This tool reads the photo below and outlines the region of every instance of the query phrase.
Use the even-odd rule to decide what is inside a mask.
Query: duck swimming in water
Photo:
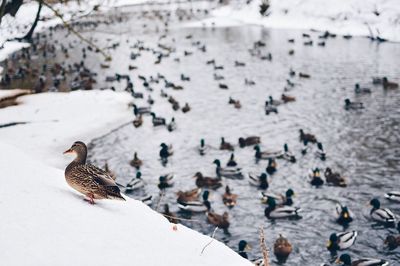
[[[222,198],[223,198],[223,203],[228,207],[233,207],[235,206],[237,202],[237,198],[238,196],[237,194],[233,194],[230,189],[229,186],[226,186],[225,191]]]
[[[234,153],[232,153],[230,158],[228,162],[227,163],[227,167],[233,167],[237,166],[237,162],[236,162],[234,157]]]
[[[296,207],[286,206],[278,207],[275,201],[276,200],[272,198],[268,198],[267,202],[268,206],[265,209],[264,213],[267,218],[272,219],[293,218],[301,218],[298,213],[302,210],[301,209]]]
[[[262,197],[261,201],[266,204],[269,197],[274,198],[278,206],[284,206],[282,205],[291,206],[293,205],[293,201],[292,197],[296,196],[293,190],[289,188],[285,193],[285,195],[279,194],[281,195],[276,195],[268,193],[262,192],[261,191]]]
[[[337,264],[343,263],[340,265],[345,266],[388,266],[389,264],[387,261],[379,259],[367,258],[360,259],[353,262],[349,254],[344,253],[346,254],[342,254],[336,261]]]
[[[241,170],[241,168],[233,167],[224,167],[226,168],[221,167],[221,164],[219,160],[217,159],[212,162],[216,165],[216,173],[218,177],[223,176],[227,178],[238,179],[242,179],[243,177]]]
[[[285,262],[292,251],[292,246],[288,239],[284,237],[280,234],[278,238],[276,240],[274,244],[274,255],[275,255],[279,262]]]
[[[265,173],[263,173],[259,176],[254,175],[256,174],[250,173],[249,174],[249,180],[250,184],[264,190],[268,188],[269,186],[269,185],[267,178],[267,174]]]
[[[270,158],[268,161],[268,166],[266,167],[266,171],[269,175],[273,175],[277,170],[277,164],[275,160],[276,159]]]
[[[327,248],[330,252],[335,253],[340,250],[344,250],[350,248],[355,242],[358,235],[357,231],[351,231],[347,232],[337,233],[332,233],[330,236],[328,243]]]
[[[346,226],[351,222],[353,221],[353,215],[351,211],[349,210],[347,206],[344,206],[338,203],[336,206],[335,211],[336,209],[336,222],[341,225]]]
[[[250,146],[255,145],[261,143],[260,137],[256,136],[249,136],[251,137],[242,138],[244,137],[239,138],[238,142],[240,147],[243,148],[247,146]]]
[[[213,189],[216,189],[222,186],[221,179],[219,178],[204,177],[202,173],[201,172],[197,172],[194,177],[196,177],[196,186],[200,188],[205,187]]]
[[[376,198],[375,198],[370,201],[370,205],[373,207],[370,212],[370,215],[373,220],[377,222],[386,226],[391,226],[395,225],[396,221],[396,219],[392,211],[386,208],[381,208],[380,201]]]
[[[311,182],[310,180],[311,185],[318,187],[322,186],[324,182],[322,178],[321,177],[319,168],[315,168],[317,169],[313,169],[311,176],[310,174]]]
[[[233,151],[234,149],[234,148],[230,143],[225,141],[224,137],[221,137],[220,151],[221,150],[228,150]]]

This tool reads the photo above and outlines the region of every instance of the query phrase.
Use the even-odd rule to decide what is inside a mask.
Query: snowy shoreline
[[[1,261],[6,265],[108,265],[112,263],[118,265],[165,265],[208,265],[252,265],[221,242],[214,240],[201,256],[201,250],[211,239],[180,224],[175,232],[168,220],[141,202],[128,198],[126,202],[103,200],[93,206],[82,200],[84,198],[66,184],[63,170],[71,158],[62,155],[62,151],[66,149],[77,139],[87,142],[132,119],[132,114],[127,105],[131,100],[130,94],[108,91],[78,91],[69,93],[45,93],[19,97],[21,105],[0,109],[0,123],[27,121],[32,123],[4,128],[0,129],[0,148],[3,152],[0,159],[1,181],[8,185],[0,187],[0,209],[3,214],[0,229],[2,237],[0,248],[8,251],[0,255]]]

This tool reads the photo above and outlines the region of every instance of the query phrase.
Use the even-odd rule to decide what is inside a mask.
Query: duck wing
[[[379,259],[365,258],[364,259],[360,259],[352,263],[352,266],[386,266],[390,264],[387,261]]]
[[[81,166],[81,170],[84,171],[93,178],[93,181],[98,185],[104,188],[108,196],[112,198],[116,198],[123,199],[123,198],[120,193],[120,190],[117,184],[111,176],[110,174],[103,170],[95,166],[88,164]]]

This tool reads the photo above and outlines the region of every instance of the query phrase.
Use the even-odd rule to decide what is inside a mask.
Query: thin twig
[[[164,216],[168,218],[176,219],[177,220],[188,221],[192,222],[203,223],[199,220],[197,220],[191,219],[181,218],[177,217],[164,214],[161,214]]]
[[[263,227],[260,227],[260,246],[263,256],[264,262],[264,266],[270,266],[269,261],[269,251],[265,243],[265,236]]]
[[[111,56],[107,54],[100,48],[95,44],[83,36],[77,31],[65,20],[63,16],[59,11],[55,9],[49,4],[44,1],[43,0],[43,4],[51,10],[52,10],[55,15],[56,16],[61,19],[61,20],[63,24],[69,31],[73,33],[80,39],[88,44],[93,47],[102,54],[107,61],[111,60]]]
[[[214,241],[214,237],[217,230],[218,229],[220,228],[216,227],[214,230],[214,231],[211,237],[212,238],[203,248],[200,255],[202,255],[206,248]]]

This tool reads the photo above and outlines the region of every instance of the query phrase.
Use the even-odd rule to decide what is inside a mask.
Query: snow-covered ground
[[[252,265],[216,239],[201,253],[202,249],[212,239],[178,224],[177,231],[165,218],[142,203],[126,197],[128,201],[98,201],[96,205],[90,205],[76,192],[66,184],[63,170],[71,158],[61,154],[76,140],[88,141],[132,119],[131,111],[127,105],[131,98],[128,94],[108,91],[77,91],[69,93],[45,93],[20,97],[22,104],[0,110],[0,123],[17,122],[32,122],[27,124],[0,129],[0,180],[3,184],[0,188],[0,210],[1,214],[0,229],[1,240],[0,245],[0,260],[3,265],[134,265],[142,266],[163,265]]]
[[[370,36],[372,31],[373,36],[379,36],[391,41],[400,42],[400,2],[397,0],[337,0],[333,1],[321,0],[271,0],[271,6],[269,10],[270,15],[266,17],[262,17],[259,13],[260,0],[254,0],[248,5],[244,5],[242,0],[240,3],[233,1],[229,4],[213,11],[211,19],[187,24],[188,27],[210,26],[213,24],[216,26],[236,26],[239,22],[243,24],[253,24],[276,28],[305,29],[313,29],[323,31],[327,30],[331,32],[344,35],[348,34],[360,36]],[[373,13],[376,11],[379,13],[379,16]]]

